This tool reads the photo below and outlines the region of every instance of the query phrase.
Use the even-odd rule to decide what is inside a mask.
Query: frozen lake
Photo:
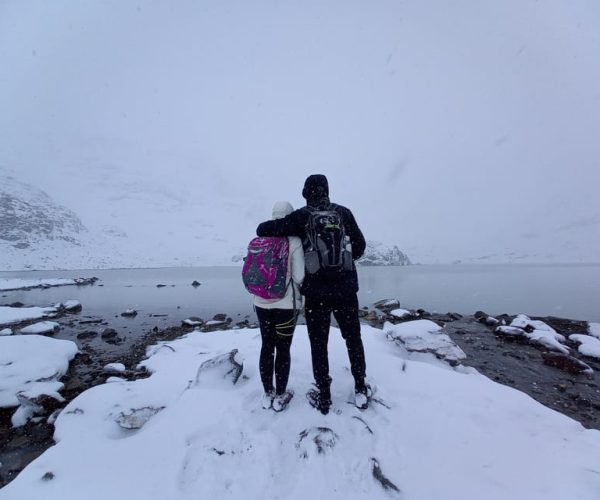
[[[369,306],[375,301],[385,298],[398,298],[404,308],[423,308],[432,312],[444,313],[449,311],[471,314],[480,309],[492,314],[499,313],[560,316],[591,321],[600,321],[600,265],[422,265],[402,267],[363,267],[359,269],[361,306]],[[207,319],[217,313],[227,313],[235,320],[246,315],[253,316],[251,297],[242,286],[239,266],[219,267],[61,271],[2,272],[0,277],[46,278],[86,276],[97,276],[100,280],[96,285],[80,287],[69,286],[42,290],[0,292],[0,303],[22,302],[28,305],[47,305],[70,299],[80,300],[85,308],[83,314],[110,318],[131,307],[141,312],[138,321],[143,325],[156,324],[156,318],[149,319],[149,314],[167,314],[160,320],[170,325],[192,314]],[[195,279],[202,285],[196,289],[190,286]],[[158,284],[167,285],[157,289]]]

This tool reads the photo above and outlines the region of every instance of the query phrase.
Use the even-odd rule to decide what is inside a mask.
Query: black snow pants
[[[366,370],[365,355],[361,335],[358,313],[358,299],[356,293],[346,295],[329,297],[306,297],[305,306],[305,316],[311,348],[312,363],[315,382],[319,390],[329,392],[331,380],[329,373],[328,350],[328,340],[332,312],[341,332],[342,336],[346,343],[351,369],[355,382],[355,389],[363,389]]]
[[[266,393],[273,392],[273,372],[275,372],[275,394],[282,394],[286,391],[290,369],[290,348],[296,324],[297,314],[293,309],[267,309],[256,306],[255,310],[259,321],[262,340],[262,344],[259,363],[260,374],[263,387]]]

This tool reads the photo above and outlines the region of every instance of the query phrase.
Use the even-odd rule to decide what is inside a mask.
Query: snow
[[[562,344],[566,340],[564,336],[556,332],[552,327],[541,321],[537,320],[533,320],[524,314],[520,314],[514,318],[510,325],[512,327],[522,329],[523,335],[533,342],[544,346],[552,350],[558,351],[567,354],[569,353],[569,349]],[[532,330],[532,331],[525,330],[526,327]]]
[[[591,322],[587,325],[589,325],[589,333],[590,335],[600,339],[600,323],[595,323]]]
[[[0,278],[0,291],[16,290],[28,288],[32,288],[56,286],[76,285],[76,281],[73,279],[30,279],[8,278]]]
[[[589,335],[577,334],[573,334],[569,336],[569,339],[579,344],[578,351],[583,355],[593,357],[600,359],[600,339]]]
[[[508,387],[495,383],[471,369],[454,369],[426,354],[414,359],[378,329],[362,326],[370,382],[375,389],[375,402],[363,413],[348,403],[353,393],[353,382],[347,368],[347,352],[338,330],[332,327],[329,345],[334,411],[324,417],[308,405],[304,395],[313,382],[306,327],[298,326],[292,347],[291,389],[296,393],[287,410],[278,414],[260,409],[262,391],[258,369],[260,333],[250,329],[212,333],[193,332],[180,339],[150,347],[151,358],[141,363],[153,374],[148,378],[131,382],[118,380],[90,389],[71,401],[56,419],[55,445],[29,465],[16,479],[0,491],[0,500],[53,500],[122,498],[146,500],[215,498],[356,499],[421,499],[502,500],[513,498],[532,500],[597,499],[600,480],[596,465],[600,447],[600,434]],[[200,364],[238,349],[237,361],[244,359],[243,374],[235,384],[230,380],[215,384],[214,377],[196,377]],[[373,475],[386,478],[401,491],[385,490]],[[51,472],[52,480],[40,479]]]
[[[21,329],[19,333],[26,334],[50,334],[54,333],[60,329],[60,325],[58,323],[50,321],[44,321],[42,322],[36,323]]]
[[[12,331],[10,328],[7,328],[0,330],[0,336],[3,336],[12,335],[13,332]]]
[[[400,309],[395,309],[390,312],[390,314],[401,319],[412,315],[411,311],[405,309],[399,308]]]
[[[41,307],[24,307],[20,308],[5,306],[0,306],[0,325],[6,325],[23,321],[39,319],[57,312],[56,308],[50,307],[43,308]]]
[[[410,352],[425,352],[432,353],[441,358],[453,362],[466,358],[466,354],[452,341],[448,335],[440,332],[441,327],[435,323],[429,320],[416,320],[396,325],[386,322],[383,328],[384,333],[392,339],[400,341],[405,348]]]
[[[21,404],[17,395],[21,393],[28,398],[33,398],[41,394],[47,394],[55,396],[62,387],[59,379],[66,373],[70,361],[78,351],[76,344],[71,341],[54,339],[36,335],[0,337],[0,408],[17,406]]]
[[[124,364],[120,363],[109,363],[104,366],[104,371],[111,372],[117,372],[121,373],[127,370]]]

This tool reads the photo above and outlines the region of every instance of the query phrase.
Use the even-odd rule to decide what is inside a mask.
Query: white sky
[[[218,231],[223,217],[230,241],[245,243],[259,221],[269,217],[272,201],[287,199],[299,207],[303,179],[314,172],[327,174],[333,200],[351,207],[368,238],[400,245],[417,261],[429,262],[481,255],[497,250],[527,253],[550,252],[555,260],[596,260],[600,252],[600,63],[600,4],[593,0],[534,0],[338,1],[95,1],[0,1],[0,166],[48,191],[54,198],[78,212],[88,227],[131,224],[150,230]],[[144,232],[129,228],[129,234],[142,239]]]

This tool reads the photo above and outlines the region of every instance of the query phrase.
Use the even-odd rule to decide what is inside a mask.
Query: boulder
[[[121,314],[122,317],[133,317],[137,316],[138,312],[134,309],[128,309],[122,313]]]
[[[576,374],[583,373],[589,376],[593,375],[593,369],[588,365],[582,361],[574,357],[567,354],[554,352],[543,352],[542,355],[544,362],[544,364],[555,367],[570,373]]]
[[[128,410],[119,414],[116,419],[116,423],[121,427],[129,430],[140,429],[155,415],[165,408],[163,407],[156,407],[149,406],[145,407]]]
[[[243,362],[240,358],[238,349],[233,349],[232,351],[215,357],[203,362],[198,369],[195,381],[196,386],[209,378],[220,379],[228,381],[235,385],[238,381],[243,371]]]
[[[195,288],[199,287],[201,284],[201,283],[195,280],[194,280],[191,285]]]

